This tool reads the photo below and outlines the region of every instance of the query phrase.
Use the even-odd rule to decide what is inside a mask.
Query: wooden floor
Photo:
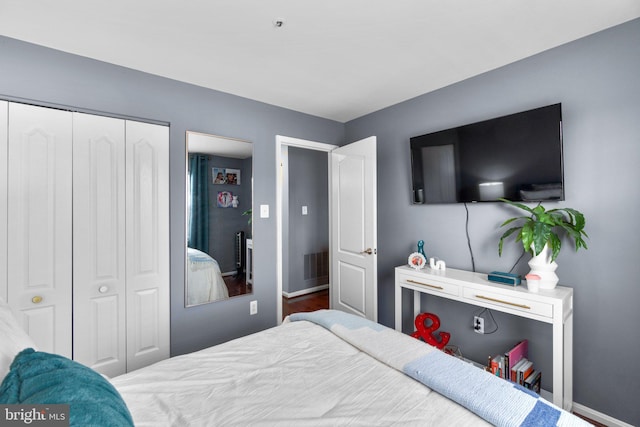
[[[604,424],[594,421],[584,416],[577,414],[573,413],[580,418],[581,418],[592,424],[596,427],[609,427]]]
[[[329,290],[324,290],[301,296],[292,298],[287,298],[283,296],[283,318],[290,314],[298,312],[308,312],[323,309],[329,309]]]
[[[229,298],[230,297],[247,294],[252,292],[252,285],[247,283],[246,284],[246,279],[244,274],[241,274],[233,276],[231,275],[222,277],[228,289]]]

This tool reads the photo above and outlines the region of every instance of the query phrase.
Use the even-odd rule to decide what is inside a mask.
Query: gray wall
[[[307,273],[305,277],[305,255],[325,253],[329,251],[328,205],[328,156],[326,152],[290,147],[288,149],[289,182],[288,251],[288,287],[284,290],[288,292],[294,292],[329,283],[326,274],[323,280],[314,273],[315,269],[314,265],[307,265]],[[308,215],[302,215],[302,206],[308,206]],[[307,257],[307,262],[315,262],[314,257]]]
[[[425,239],[427,253],[444,259],[451,268],[472,269],[465,233],[465,209],[463,205],[410,205],[409,137],[553,103],[561,102],[563,110],[566,201],[547,205],[575,207],[586,214],[589,250],[576,253],[566,244],[558,259],[561,284],[574,287],[574,401],[634,425],[640,425],[640,407],[638,400],[640,376],[635,368],[640,347],[640,334],[636,328],[640,323],[640,286],[636,283],[640,273],[635,222],[640,205],[640,167],[640,19],[625,24],[352,121],[346,124],[347,142],[376,134],[378,138],[378,222],[379,302],[380,321],[390,326],[393,322],[393,266],[405,264],[407,255],[416,249],[416,240]],[[442,329],[452,333],[451,342],[461,346],[463,354],[482,361],[523,337],[532,338],[532,357],[543,370],[543,387],[550,389],[551,370],[550,327],[504,315],[494,314],[500,328],[494,335],[478,335],[471,331],[472,316],[477,311],[471,306],[440,301],[426,306],[441,317]],[[469,230],[477,271],[509,270],[521,252],[514,243],[506,247],[502,259],[496,254],[500,223],[514,212],[497,203],[469,205]],[[516,269],[520,274],[529,270],[523,260]]]
[[[170,124],[170,151],[171,333],[171,354],[175,355],[199,349],[276,325],[276,274],[275,185],[276,181],[275,138],[277,134],[338,144],[343,140],[344,128],[342,124],[215,91],[72,55],[0,36],[0,98],[33,100],[36,104],[70,106],[86,112],[103,112],[113,115],[166,122]],[[269,204],[273,215],[267,219],[256,218],[254,222],[254,294],[225,301],[184,309],[185,206],[185,134],[187,130],[237,138],[254,142],[254,205]],[[258,300],[258,315],[249,316],[249,301]]]

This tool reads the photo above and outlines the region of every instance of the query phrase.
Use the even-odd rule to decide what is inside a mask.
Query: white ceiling
[[[640,16],[640,0],[226,0],[0,0],[0,34],[45,46],[299,111],[343,122],[437,89]],[[281,19],[285,24],[279,29],[272,24]]]

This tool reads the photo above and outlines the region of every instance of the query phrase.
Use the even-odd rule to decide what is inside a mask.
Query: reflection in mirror
[[[246,141],[187,131],[186,135],[187,157],[186,225],[187,255],[186,260],[185,303],[186,307],[217,301],[252,292],[252,226],[252,144]]]

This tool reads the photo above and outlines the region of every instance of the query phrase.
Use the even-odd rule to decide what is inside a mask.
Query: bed
[[[213,258],[207,254],[190,246],[187,250],[187,264],[188,268],[187,277],[187,300],[186,305],[191,306],[229,298],[228,289],[224,282],[218,262]]]
[[[282,325],[187,355],[178,356],[109,380],[93,372],[84,373],[94,375],[109,392],[109,399],[100,398],[93,410],[74,410],[74,405],[92,408],[86,401],[93,397],[93,393],[81,393],[83,386],[77,384],[71,397],[71,425],[113,425],[160,426],[440,426],[524,425],[549,426],[581,426],[589,424],[541,399],[529,391],[509,383],[411,337],[358,317],[330,310],[291,315]],[[42,397],[42,384],[52,385],[51,379],[42,379],[42,374],[51,375],[62,367],[44,367],[37,361],[38,373],[21,372],[13,374],[20,366],[13,366],[0,388],[0,403],[7,403],[7,395],[14,394],[16,377],[29,382],[23,389],[35,388]],[[25,365],[21,359],[39,354],[29,349],[19,353],[12,365]],[[103,418],[98,422],[82,418],[86,413]],[[68,361],[76,369],[91,370],[74,362]],[[67,372],[62,376],[66,382],[74,376]],[[110,409],[106,416],[99,413]]]

